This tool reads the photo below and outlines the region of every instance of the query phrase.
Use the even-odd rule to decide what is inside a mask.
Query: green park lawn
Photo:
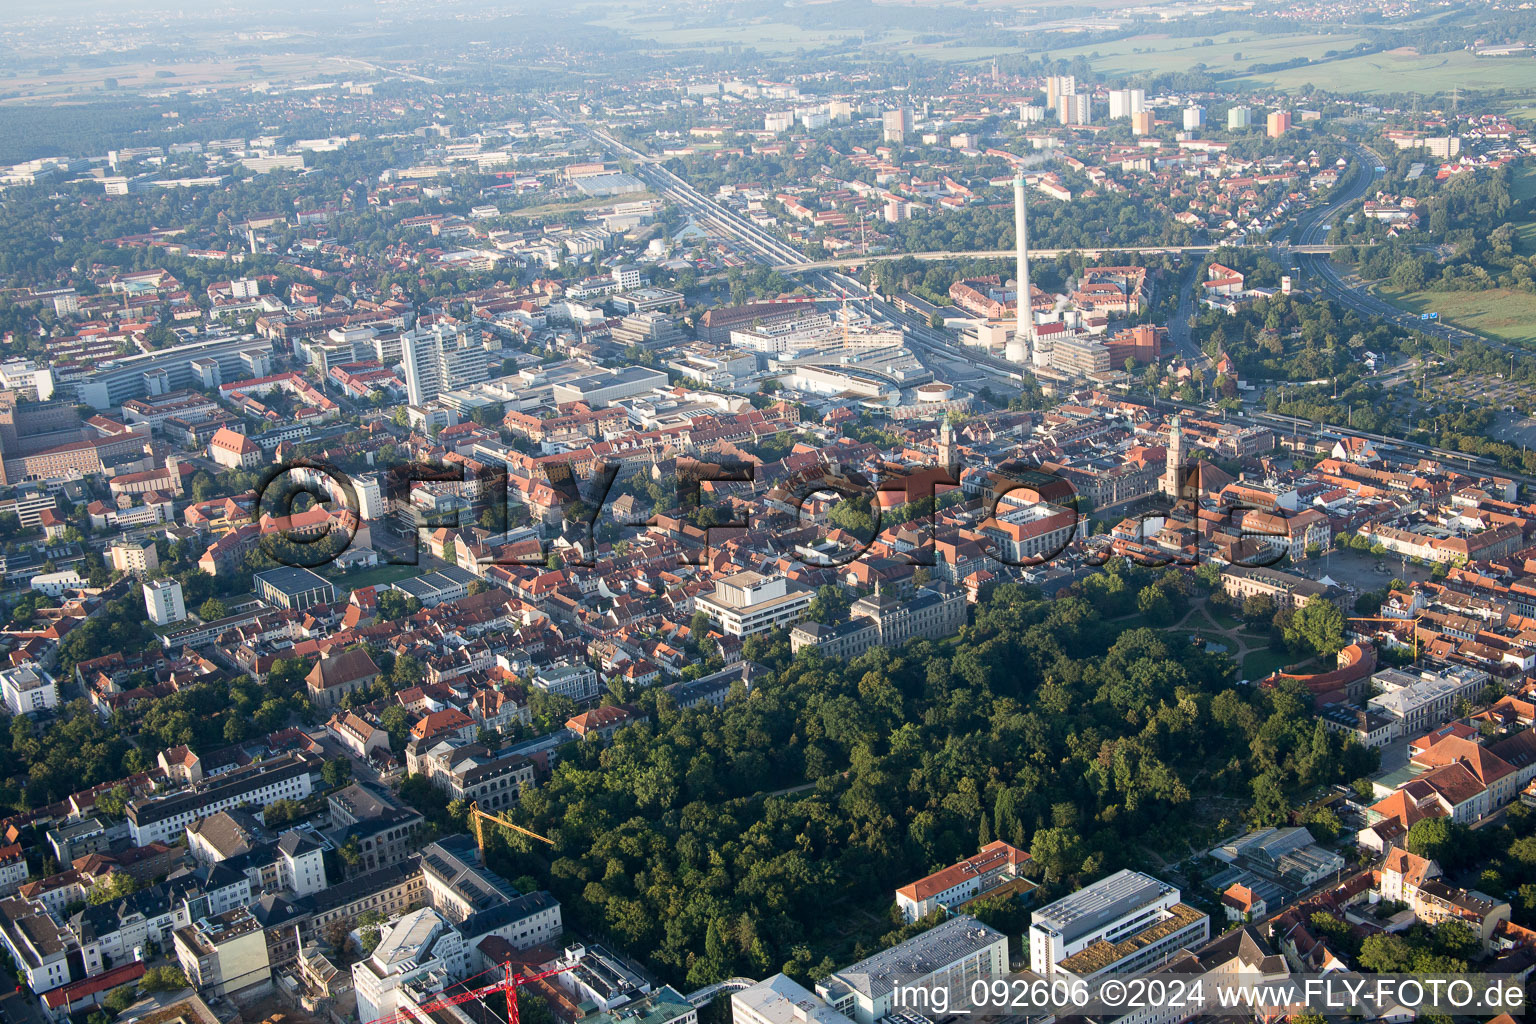
[[[1404,292],[1384,285],[1374,289],[1380,297],[1410,312],[1439,312],[1441,319],[1460,327],[1502,340],[1536,348],[1536,295],[1508,289],[1446,292],[1434,291]]]
[[[1243,658],[1241,677],[1256,681],[1289,664],[1295,659],[1288,652],[1278,652],[1265,649],[1251,652]]]

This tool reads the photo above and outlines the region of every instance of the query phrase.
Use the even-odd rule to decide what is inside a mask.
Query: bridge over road
[[[774,264],[773,269],[785,274],[831,270],[909,258],[925,262],[964,259],[1011,259],[1015,253],[1013,249],[881,253],[876,255],[846,256],[829,260]],[[1271,250],[1277,254],[1325,255],[1346,247],[1322,244],[1283,246],[1264,245],[1241,246],[1229,245],[1158,246],[1154,245],[1092,248],[1030,248],[1030,256],[1050,258],[1076,252],[1090,259],[1113,253],[1139,254],[1208,253],[1224,248],[1255,248]]]

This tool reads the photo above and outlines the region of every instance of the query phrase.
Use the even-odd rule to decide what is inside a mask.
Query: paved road
[[[1337,301],[1365,316],[1382,320],[1456,344],[1479,340],[1492,347],[1510,353],[1529,353],[1527,349],[1440,322],[1421,320],[1418,315],[1406,312],[1371,293],[1358,279],[1346,278],[1327,253],[1316,251],[1313,247],[1321,243],[1337,217],[1345,214],[1350,206],[1368,194],[1382,177],[1377,168],[1386,166],[1382,156],[1366,146],[1354,143],[1354,175],[1345,194],[1322,209],[1301,214],[1291,237],[1299,244],[1291,250],[1297,257],[1298,266],[1324,291]]]
[[[5,986],[4,994],[0,996],[0,1020],[7,1024],[50,1024],[43,1014],[38,999],[25,989],[19,993],[15,990],[14,978],[9,975],[0,980]]]
[[[784,273],[812,272],[907,258],[923,261],[945,261],[961,259],[990,259],[1013,258],[1015,249],[1001,249],[882,253],[874,255],[847,256],[830,260],[796,262],[774,267]],[[1213,244],[1180,246],[1145,245],[1090,248],[1064,248],[1030,249],[1030,256],[1048,258],[1074,253],[1093,258],[1107,254],[1122,253],[1134,254],[1187,253],[1195,254],[1208,253],[1223,248],[1269,248],[1268,243],[1252,244],[1217,243]],[[1294,246],[1292,252],[1327,255],[1345,246],[1317,243]]]
[[[618,141],[609,134],[577,120],[567,122],[613,152],[634,161],[637,175],[658,191],[734,238],[758,259],[787,273],[809,273],[820,287],[833,294],[853,280],[837,270],[851,263],[911,256],[925,261],[969,257],[1007,257],[1013,250],[891,254],[829,261],[813,261],[782,239],[703,194],[650,157]],[[1384,164],[1378,153],[1354,143],[1353,173],[1344,192],[1325,207],[1303,212],[1288,236],[1289,251],[1299,266],[1331,296],[1359,312],[1458,343],[1478,336],[1437,322],[1423,321],[1346,282],[1328,257],[1334,248],[1323,241],[1333,220],[1368,193],[1380,177],[1375,168]],[[867,309],[903,326],[915,351],[958,358],[1002,384],[1021,381],[1021,369],[995,357],[961,348],[947,332],[937,331],[859,289],[853,292]],[[1196,357],[1182,298],[1178,343]],[[1138,251],[1208,251],[1216,246],[1144,247]],[[1497,341],[1487,343],[1510,352],[1518,350]],[[548,110],[558,118],[566,115],[552,105]],[[1081,252],[1107,252],[1128,250],[1104,249]],[[1045,256],[1055,250],[1036,250]]]
[[[1183,356],[1193,364],[1203,361],[1204,355],[1194,341],[1191,328],[1195,312],[1193,294],[1200,263],[1193,263],[1186,270],[1181,280],[1178,306],[1168,325],[1169,337],[1174,352]]]

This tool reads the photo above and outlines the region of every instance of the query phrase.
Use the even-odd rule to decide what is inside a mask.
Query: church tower
[[[947,467],[953,465],[954,447],[954,442],[952,425],[946,414],[942,420],[938,435],[937,452],[940,465]]]
[[[1185,456],[1184,443],[1179,417],[1175,415],[1172,420],[1168,446],[1165,473],[1161,490],[1174,501],[1178,501],[1181,495],[1182,485],[1182,469]]]

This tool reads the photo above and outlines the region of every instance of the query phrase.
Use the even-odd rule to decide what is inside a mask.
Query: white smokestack
[[[1014,181],[1014,205],[1016,240],[1016,271],[1015,276],[1017,293],[1016,310],[1017,316],[1016,335],[1033,347],[1034,331],[1028,258],[1027,216],[1024,175],[1020,170]]]

